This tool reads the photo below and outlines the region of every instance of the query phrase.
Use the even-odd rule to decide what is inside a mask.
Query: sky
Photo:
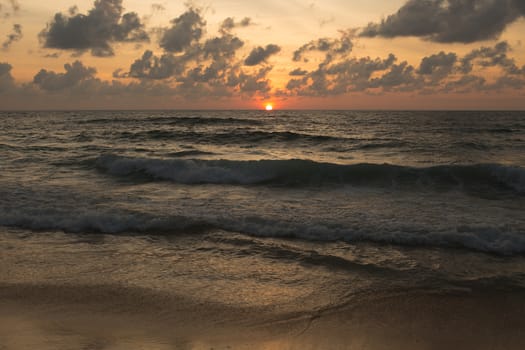
[[[270,103],[281,109],[525,109],[525,0],[324,0],[320,1],[272,0],[209,0],[205,1],[141,0],[0,0],[0,109],[259,109]]]

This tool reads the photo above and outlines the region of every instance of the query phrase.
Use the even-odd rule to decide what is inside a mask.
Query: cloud
[[[293,60],[296,61],[305,60],[304,55],[309,52],[316,51],[325,53],[326,59],[330,60],[334,57],[348,55],[352,52],[353,44],[352,40],[356,31],[350,30],[352,31],[341,32],[340,38],[321,38],[310,42],[302,46],[293,53]]]
[[[150,82],[154,81],[167,84],[171,87],[173,93],[188,99],[197,99],[210,96],[217,97],[233,96],[252,97],[256,95],[267,95],[271,89],[271,85],[267,75],[273,67],[264,66],[256,69],[257,64],[262,63],[270,56],[280,51],[279,47],[272,44],[252,50],[252,56],[244,60],[240,57],[240,49],[244,47],[244,42],[231,32],[233,28],[251,25],[251,19],[245,18],[238,22],[233,18],[229,17],[224,20],[218,30],[218,35],[205,37],[206,27],[206,20],[202,17],[200,9],[190,7],[182,14],[171,21],[171,27],[161,29],[160,46],[165,52],[157,54],[150,50],[145,51],[142,56],[134,61],[127,70],[121,69],[114,72],[113,76],[118,79],[127,78],[135,79],[141,82]],[[247,68],[244,64],[246,60],[251,64]]]
[[[482,67],[496,67],[498,66],[502,68],[507,72],[511,74],[519,74],[523,72],[517,66],[515,60],[508,57],[507,54],[511,49],[509,44],[505,41],[496,44],[494,47],[483,47],[473,50],[461,59],[461,68],[462,72],[467,73],[471,72],[474,64],[476,64]]]
[[[71,8],[68,15],[60,13],[55,14],[54,18],[40,34],[41,39],[45,48],[49,48],[65,50],[73,50],[81,53],[90,49],[92,55],[102,57],[115,55],[112,44],[116,42],[145,42],[149,40],[148,34],[146,33],[137,13],[131,12],[123,14],[122,0],[96,0],[93,7],[86,15],[76,13],[76,8]]]
[[[80,84],[86,81],[95,79],[96,69],[91,67],[86,67],[80,61],[76,61],[71,64],[64,64],[65,73],[55,73],[55,72],[42,69],[34,76],[33,83],[35,84],[43,90],[50,91],[57,91],[71,88]]]
[[[301,70],[300,73],[304,73],[300,79],[294,78],[289,81],[286,88],[293,94],[312,96],[319,96],[336,95],[358,91],[365,91],[369,89],[384,87],[392,88],[413,81],[402,81],[403,78],[413,75],[413,68],[405,62],[399,65],[395,65],[397,59],[392,53],[385,59],[365,57],[355,58],[343,57],[335,60],[328,52],[325,58],[314,71],[306,72]]]
[[[289,72],[289,75],[292,76],[303,76],[307,74],[309,72],[306,70],[304,70],[300,68],[297,68]]]
[[[7,35],[7,39],[2,43],[2,49],[4,50],[8,50],[13,43],[20,40],[23,36],[22,31],[22,26],[19,24],[14,24],[13,26],[12,33]]]
[[[213,76],[217,76],[218,71],[224,71],[230,69],[235,63],[235,54],[244,44],[240,39],[230,34],[208,39],[203,43],[198,42],[194,43],[184,52],[178,55],[169,52],[158,56],[149,50],[145,51],[141,58],[137,59],[130,67],[128,72],[124,73],[120,70],[113,76],[118,78],[129,77],[141,79],[163,80],[172,78],[177,81],[187,81],[190,76],[197,81],[205,82]],[[198,65],[188,71],[189,64]]]
[[[447,77],[453,70],[458,58],[455,53],[446,53],[442,51],[437,54],[434,54],[430,56],[423,58],[419,66],[417,73],[424,76],[429,76],[433,82],[437,82]]]
[[[266,61],[270,56],[280,52],[281,48],[278,46],[273,44],[269,44],[264,48],[259,46],[259,47],[253,49],[243,63],[247,66],[254,66],[262,63]]]
[[[449,92],[460,93],[466,93],[474,91],[479,91],[484,86],[486,82],[485,78],[473,75],[463,75],[456,79],[448,81],[440,90],[440,92],[444,92],[451,93]]]
[[[378,23],[370,23],[359,35],[366,37],[373,37],[378,36],[390,38],[401,36],[414,36],[437,42],[448,43],[458,42],[463,43],[470,43],[478,41],[498,38],[508,25],[525,15],[525,2],[521,0],[408,0],[397,12]]]
[[[379,77],[370,80],[369,89],[380,88],[384,91],[412,91],[416,88],[422,86],[422,81],[415,73],[415,69],[405,61],[398,64],[392,64],[386,72]]]
[[[14,80],[11,74],[12,67],[10,64],[6,63],[1,63],[0,61],[0,92],[6,92],[12,89],[15,85]]]
[[[232,59],[235,55],[238,49],[242,48],[244,45],[243,41],[237,37],[230,34],[223,34],[222,36],[213,38],[206,40],[204,44],[201,49],[205,59],[210,57],[218,61],[225,59]]]
[[[414,66],[405,61],[399,63],[396,56],[392,54],[385,58],[351,57],[347,55],[334,55],[334,39],[324,39],[310,42],[299,49],[302,57],[306,51],[315,50],[324,53],[315,69],[309,70],[299,67],[288,74],[293,77],[288,81],[285,90],[278,91],[281,96],[319,96],[338,95],[354,92],[381,93],[390,92],[414,92],[423,94],[442,93],[463,93],[475,91],[479,92],[510,89],[521,89],[525,84],[525,66],[519,68],[513,58],[507,57],[511,49],[507,42],[501,42],[491,47],[482,47],[473,50],[461,57],[452,52],[446,53],[442,51],[422,58],[418,66]],[[484,71],[490,68],[492,72],[485,78]],[[298,60],[311,67],[308,59]]]
[[[63,96],[65,99],[72,98],[77,102],[93,98],[102,98],[106,99],[114,97],[119,99],[131,98],[150,96],[169,96],[177,92],[170,85],[154,81],[148,81],[132,82],[125,84],[115,80],[111,81],[105,81],[100,79],[96,76],[97,70],[93,67],[86,66],[79,60],[64,65],[64,72],[55,72],[42,69],[33,77],[33,83],[23,87],[28,91],[36,96],[45,96],[52,94],[55,96]]]
[[[181,52],[190,47],[193,42],[199,41],[203,34],[203,28],[205,27],[206,23],[202,17],[198,9],[190,8],[189,10],[171,21],[172,25],[171,27],[163,29],[160,44],[162,48],[169,52]]]
[[[240,22],[236,22],[234,18],[232,17],[227,17],[221,24],[219,31],[222,33],[227,33],[234,29],[234,28],[243,27],[247,27],[253,24],[251,18],[247,17],[243,18]]]
[[[120,78],[121,77],[130,77],[142,79],[148,79],[159,80],[166,79],[176,74],[180,74],[181,70],[184,66],[180,59],[170,54],[165,54],[159,57],[155,56],[152,51],[147,50],[140,59],[138,59],[131,65],[128,73],[124,75],[114,74],[114,77]]]

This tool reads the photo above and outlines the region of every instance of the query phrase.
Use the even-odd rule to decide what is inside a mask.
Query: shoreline
[[[310,312],[281,314],[274,308],[242,308],[195,300],[190,300],[171,294],[161,293],[140,288],[129,288],[113,285],[89,285],[66,286],[18,284],[1,284],[0,289],[0,349],[18,350],[27,348],[52,349],[180,349],[390,349],[521,349],[525,347],[525,295],[512,291],[455,289],[445,293],[428,290],[374,291],[352,297],[348,303],[323,310],[314,310]]]

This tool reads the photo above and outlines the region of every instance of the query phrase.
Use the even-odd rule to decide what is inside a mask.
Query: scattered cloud
[[[276,54],[282,50],[278,45],[270,44],[265,47],[257,47],[253,49],[243,63],[247,66],[254,66],[260,64],[264,62],[272,55]]]
[[[240,22],[236,22],[234,18],[232,17],[228,17],[221,23],[220,28],[220,32],[223,33],[227,33],[234,29],[235,28],[243,27],[247,27],[254,24],[253,23],[251,19],[252,18],[247,17],[243,18]]]
[[[298,47],[291,56],[294,67],[280,70],[283,74],[288,72],[288,80],[282,88],[274,88],[270,79],[273,66],[267,63],[271,57],[281,52],[281,47],[275,44],[247,47],[234,30],[253,25],[252,19],[246,17],[239,20],[229,17],[220,22],[217,33],[209,33],[202,9],[191,6],[163,28],[158,29],[158,47],[148,48],[125,68],[118,69],[113,74],[113,80],[103,80],[97,77],[97,70],[78,60],[65,64],[62,71],[42,69],[35,75],[31,83],[17,84],[12,75],[12,65],[0,62],[0,92],[14,91],[29,96],[69,96],[80,99],[84,96],[128,96],[175,96],[186,101],[212,97],[219,99],[223,97],[263,98],[273,95],[285,98],[291,96],[332,96],[358,92],[372,94],[407,92],[418,94],[486,92],[496,92],[525,88],[525,66],[520,66],[512,56],[512,46],[505,41],[473,49],[466,53],[439,51],[415,61],[406,61],[392,53],[380,57],[356,56],[354,50],[355,42],[362,36],[395,36],[414,35],[428,40],[469,42],[498,36],[507,25],[525,13],[525,3],[515,0],[500,0],[499,12],[514,11],[504,19],[494,7],[495,0],[409,0],[398,12],[379,23],[369,25],[362,31],[353,30],[341,31],[337,37],[311,40]],[[44,57],[58,57],[65,49],[79,55],[89,50],[96,57],[114,55],[113,45],[120,42],[142,42],[149,39],[144,26],[136,13],[124,13],[121,0],[96,0],[92,9],[85,14],[79,14],[76,7],[71,8],[64,14],[58,12],[41,35],[45,47],[60,50]],[[481,19],[484,12],[491,10],[501,25],[488,25],[473,35],[467,29]],[[1,48],[5,50],[22,37],[22,27],[16,23]],[[0,0],[0,11],[18,11],[17,1],[10,1],[8,6]],[[153,4],[153,11],[163,11],[162,5]],[[457,16],[461,13],[466,14],[459,24]],[[434,16],[429,14],[428,8],[435,10]],[[472,12],[466,17],[468,8]]]
[[[20,40],[23,36],[22,30],[22,26],[19,24],[14,24],[11,33],[7,35],[7,39],[2,43],[2,49],[4,50],[8,50],[13,43]]]
[[[199,9],[190,6],[184,13],[172,20],[170,27],[161,29],[159,45],[165,52],[156,54],[151,50],[146,50],[141,57],[135,60],[128,69],[118,69],[113,75],[116,79],[129,78],[137,79],[142,82],[155,81],[161,82],[169,85],[174,93],[191,99],[195,99],[212,96],[218,97],[238,95],[250,97],[257,95],[266,95],[272,90],[267,74],[271,71],[271,67],[254,68],[270,56],[280,51],[278,46],[270,44],[253,50],[251,56],[244,60],[240,57],[244,42],[231,32],[234,28],[252,25],[251,19],[247,17],[238,22],[233,18],[227,18],[222,22],[217,35],[205,37],[206,27],[206,22]],[[250,67],[244,68],[246,61]]]
[[[445,43],[470,43],[484,40],[497,39],[507,26],[525,15],[525,2],[521,0],[408,0],[397,12],[378,23],[370,23],[359,35],[366,37],[373,37],[378,36],[390,38],[404,36],[410,36],[421,37],[427,40]]]
[[[309,60],[303,57],[306,53],[314,51],[326,53],[325,58],[329,60],[334,57],[347,56],[352,52],[353,46],[352,40],[355,34],[355,30],[349,30],[351,31],[341,32],[340,38],[321,38],[310,42],[302,46],[293,53],[293,61]]]
[[[316,51],[324,53],[324,57],[315,69],[309,70],[300,66],[288,74],[291,76],[284,90],[279,91],[279,95],[319,96],[336,95],[354,92],[381,93],[388,92],[445,93],[455,92],[460,93],[476,91],[490,91],[508,89],[519,89],[525,86],[525,66],[519,68],[515,60],[507,56],[510,49],[508,42],[500,42],[491,47],[482,47],[473,50],[461,57],[452,52],[446,53],[442,51],[422,58],[418,66],[414,67],[406,61],[398,62],[398,58],[392,53],[387,58],[351,57],[346,54],[335,55],[334,47],[339,48],[338,40],[321,39],[302,46],[294,55],[294,60],[308,65],[309,59],[303,56],[305,52]],[[487,79],[482,72],[487,69],[492,69],[493,79]]]
[[[39,35],[45,48],[49,48],[75,51],[80,54],[90,49],[93,56],[105,57],[114,55],[112,44],[116,42],[148,42],[149,38],[137,13],[131,12],[125,13],[122,4],[122,0],[96,0],[93,7],[87,15],[77,13],[76,7],[70,8],[68,14],[56,13],[53,19]]]

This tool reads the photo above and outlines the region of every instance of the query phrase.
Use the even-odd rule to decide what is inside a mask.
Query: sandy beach
[[[48,349],[224,349],[415,349],[522,349],[525,345],[525,299],[523,295],[509,292],[456,290],[446,293],[427,290],[411,291],[372,292],[354,297],[351,303],[327,310],[315,310],[310,313],[282,314],[269,308],[263,309],[234,308],[212,303],[197,302],[137,288],[132,289],[115,286],[63,286],[1,285],[0,290],[0,342],[2,349],[13,350],[35,348]]]

